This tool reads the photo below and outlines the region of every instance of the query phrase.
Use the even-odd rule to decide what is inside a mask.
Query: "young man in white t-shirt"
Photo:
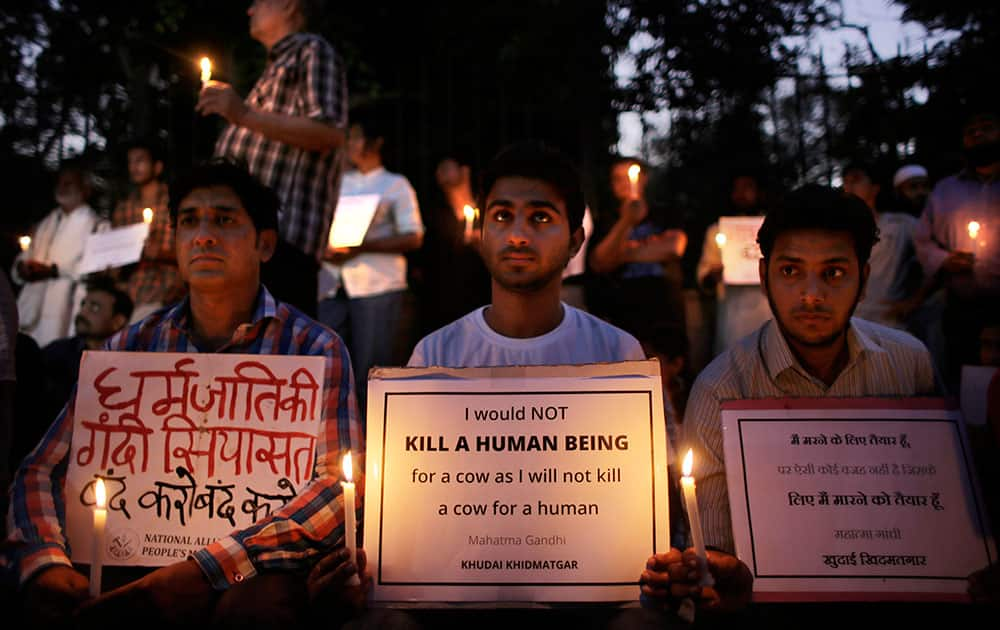
[[[492,278],[492,302],[427,336],[418,343],[407,365],[416,366],[477,367],[486,366],[575,364],[645,359],[639,344],[633,336],[560,300],[561,275],[569,260],[579,251],[584,239],[582,224],[585,206],[579,176],[568,159],[556,151],[531,142],[510,147],[496,157],[484,178],[480,251]]]

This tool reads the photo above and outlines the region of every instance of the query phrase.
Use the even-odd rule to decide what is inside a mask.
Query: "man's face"
[[[154,162],[152,156],[146,148],[136,147],[128,150],[127,157],[129,175],[132,183],[138,186],[143,186],[159,176],[162,173],[163,163],[158,161]]]
[[[378,142],[378,140],[372,141],[366,137],[363,128],[356,124],[349,127],[346,145],[346,151],[348,160],[356,167],[367,160],[370,152],[379,150],[373,144]]]
[[[105,339],[115,333],[126,323],[123,315],[114,313],[114,297],[108,292],[101,290],[89,290],[81,301],[79,312],[74,319],[76,330],[78,335],[89,338]]]
[[[635,163],[626,161],[617,163],[612,166],[610,173],[610,180],[612,192],[618,201],[624,201],[633,198],[631,183],[628,177],[628,169]],[[637,181],[637,190],[639,198],[643,196],[648,180],[648,174],[642,168]]]
[[[931,191],[929,181],[926,177],[913,177],[901,183],[897,188],[898,193],[915,207],[923,207]]]
[[[259,285],[259,266],[272,256],[276,242],[275,230],[264,230],[258,234],[239,197],[227,185],[193,189],[179,204],[176,231],[176,245],[178,264],[182,278],[189,283],[192,292],[225,290],[240,287],[251,289]]]
[[[987,115],[981,115],[974,118],[963,127],[963,146],[967,149],[980,145],[992,144],[1000,141],[1000,122],[995,117]]]
[[[55,192],[55,198],[60,207],[66,211],[70,211],[83,204],[86,200],[89,190],[84,182],[82,174],[75,170],[66,170],[59,173],[56,183]]]
[[[293,0],[254,0],[248,9],[247,13],[250,18],[249,30],[252,38],[265,44],[274,38],[273,34],[283,30],[290,14],[290,6],[294,7]]]
[[[494,282],[509,290],[528,292],[538,291],[553,285],[558,287],[563,269],[582,244],[582,229],[571,236],[565,202],[553,186],[541,180],[522,177],[502,177],[495,182],[486,199],[486,208],[483,221],[481,251]]]
[[[759,190],[756,179],[750,176],[738,176],[733,180],[730,200],[734,207],[742,209],[752,209],[758,204]]]
[[[855,195],[865,202],[870,208],[874,209],[876,200],[880,187],[872,181],[868,174],[861,170],[857,169],[851,169],[844,174],[843,181],[843,189],[845,193]]]
[[[772,311],[790,345],[810,347],[826,347],[832,345],[845,333],[851,316],[862,295],[862,287],[868,272],[860,268],[851,235],[846,232],[831,232],[819,230],[792,230],[780,234],[776,240],[768,263],[761,260],[760,269],[763,290],[768,298]]]
[[[457,187],[462,184],[462,171],[463,167],[454,159],[448,158],[443,160],[438,165],[435,174],[437,183],[442,190],[450,190]]]

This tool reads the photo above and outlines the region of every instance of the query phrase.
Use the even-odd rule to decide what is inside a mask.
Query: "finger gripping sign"
[[[96,480],[103,479],[107,490],[107,533],[103,550],[105,564],[158,566],[172,563],[210,543],[271,514],[295,496],[313,476],[317,435],[323,410],[324,358],[318,357],[217,354],[86,352],[81,363],[65,492],[68,540],[74,562],[91,562]]]
[[[636,600],[638,575],[651,553],[668,549],[665,424],[658,364],[652,361],[582,366],[451,369],[379,369],[369,379],[368,447],[365,543],[374,580],[374,598],[379,601],[460,602],[525,601],[613,601]]]
[[[934,399],[792,399],[730,402],[722,405],[726,473],[736,551],[753,573],[756,600],[964,599],[970,574],[996,562],[996,552],[976,485],[961,416]]]

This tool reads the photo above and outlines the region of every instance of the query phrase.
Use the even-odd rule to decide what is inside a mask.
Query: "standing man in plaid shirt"
[[[315,317],[317,304],[317,281],[320,258],[324,251],[340,186],[347,117],[347,86],[343,65],[330,44],[319,35],[304,32],[308,15],[318,12],[317,0],[255,0],[248,10],[251,36],[267,48],[268,65],[246,98],[242,100],[230,84],[210,80],[203,88],[197,108],[203,114],[219,114],[229,122],[216,143],[215,155],[245,162],[251,172],[277,193],[282,205],[279,215],[282,239],[273,259],[263,268],[263,281],[283,299]]]
[[[116,228],[143,222],[143,210],[149,207],[153,212],[152,222],[139,262],[119,271],[120,288],[128,294],[135,306],[129,323],[134,323],[165,306],[178,301],[183,295],[185,290],[179,274],[174,246],[174,236],[168,210],[168,192],[166,184],[161,180],[164,166],[163,157],[158,145],[154,141],[141,139],[132,142],[127,151],[127,162],[129,177],[134,189],[127,197],[118,203],[112,215],[112,225]]]
[[[0,554],[0,564],[19,585],[26,627],[64,622],[76,611],[91,615],[82,627],[96,625],[96,618],[172,622],[232,621],[233,614],[254,618],[266,626],[300,610],[295,597],[307,598],[306,572],[321,560],[335,574],[331,590],[356,602],[364,593],[343,583],[360,568],[341,554],[344,510],[338,464],[347,449],[363,458],[364,444],[359,424],[349,355],[340,337],[291,306],[276,300],[260,282],[260,264],[272,255],[277,239],[277,200],[275,194],[241,168],[226,162],[199,167],[172,187],[169,214],[175,228],[178,267],[189,288],[189,296],[171,308],[163,309],[110,338],[105,347],[113,351],[190,352],[322,356],[325,361],[323,409],[316,450],[316,477],[282,509],[199,550],[189,559],[157,569],[97,600],[88,601],[88,579],[72,567],[65,532],[64,485],[72,445],[75,405],[72,397],[34,451],[25,458],[14,477],[8,521],[10,532]],[[350,613],[348,605],[337,610]]]

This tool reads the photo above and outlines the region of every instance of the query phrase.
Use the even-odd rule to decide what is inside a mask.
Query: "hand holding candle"
[[[630,194],[633,199],[637,199],[640,197],[638,184],[641,168],[639,164],[633,164],[628,168],[627,173],[630,185]]]
[[[32,238],[29,236],[25,235],[20,237],[19,237],[18,241],[21,252],[26,252],[30,247]]]
[[[143,221],[146,225],[150,225],[152,223],[154,216],[154,212],[151,207],[147,207],[142,210]]]
[[[727,239],[726,235],[722,232],[718,232],[715,237],[715,242],[720,250],[726,245]]]
[[[199,63],[201,71],[200,80],[201,78],[202,87],[211,79],[212,67],[211,60],[207,57],[202,57]]]
[[[100,595],[106,520],[107,520],[106,499],[106,489],[103,479],[98,478],[94,486],[95,500],[95,505],[93,519],[93,548],[90,568],[89,591],[91,597],[96,597]]]
[[[342,483],[343,493],[343,502],[345,513],[345,530],[344,537],[350,560],[357,566],[357,542],[355,496],[355,485],[352,481],[352,457],[349,450],[342,460],[342,472],[345,479]],[[360,580],[358,574],[353,574],[347,583],[352,586],[360,586]]]
[[[689,449],[683,461],[681,483],[682,491],[691,531],[692,544],[701,563],[703,570],[701,586],[710,586],[714,584],[714,580],[708,570],[707,553],[705,548],[696,494],[696,487],[694,479],[691,475],[693,467],[693,449]]]
[[[464,239],[466,243],[473,241],[474,225],[477,213],[477,210],[470,205],[466,204],[463,209],[464,218],[465,220]]]

